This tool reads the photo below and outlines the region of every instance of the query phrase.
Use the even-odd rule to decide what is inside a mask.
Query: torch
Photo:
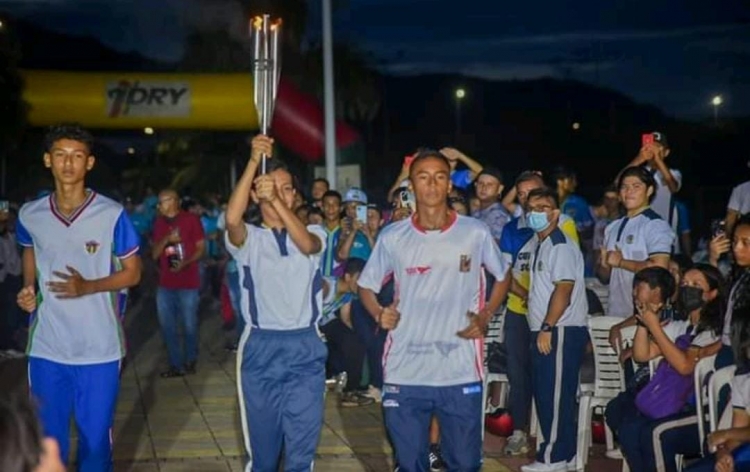
[[[268,135],[273,116],[281,68],[281,52],[280,47],[281,19],[271,22],[269,14],[255,17],[251,22],[251,34],[253,50],[254,81],[254,101],[262,134]],[[263,154],[261,161],[261,174],[266,174],[266,156]]]

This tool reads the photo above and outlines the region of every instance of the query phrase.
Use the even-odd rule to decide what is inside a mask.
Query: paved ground
[[[158,374],[165,366],[165,353],[158,331],[152,296],[144,296],[129,312],[125,323],[131,352],[123,370],[122,384],[114,427],[115,471],[162,471],[221,472],[242,470],[243,443],[235,387],[235,355],[224,350],[227,334],[221,328],[217,308],[204,304],[200,331],[201,349],[197,375],[174,379],[161,379]],[[385,438],[379,406],[359,408],[339,408],[334,394],[327,397],[325,422],[316,462],[316,471],[346,472],[351,471],[384,472],[391,470],[390,448]],[[487,457],[483,471],[515,471],[530,460],[524,458],[510,459],[499,457],[505,440],[488,435],[485,444]],[[619,470],[619,463],[595,458],[589,465],[589,471]],[[24,384],[24,366],[19,364],[14,375],[0,370],[0,377],[15,376],[19,386]]]

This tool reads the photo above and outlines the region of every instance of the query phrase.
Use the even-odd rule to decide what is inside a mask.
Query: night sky
[[[345,39],[363,51],[372,53],[381,69],[392,74],[455,73],[494,79],[523,79],[545,77],[571,78],[618,90],[640,102],[654,104],[673,116],[696,119],[707,118],[712,112],[710,101],[713,94],[721,94],[725,100],[721,114],[750,115],[750,2],[743,0],[662,0],[655,2],[639,0],[517,1],[461,0],[347,0],[335,14],[335,38]],[[240,7],[231,0],[0,0],[0,9],[51,29],[75,34],[96,36],[108,45],[122,51],[135,50],[157,59],[176,60],[181,56],[184,34],[192,28],[223,26],[243,38],[247,29]],[[314,40],[320,33],[319,0],[311,0],[309,35]]]

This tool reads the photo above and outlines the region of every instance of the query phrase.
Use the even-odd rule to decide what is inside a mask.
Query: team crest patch
[[[467,255],[461,255],[460,258],[460,265],[459,270],[463,273],[470,272],[471,266],[471,256]]]
[[[86,252],[92,255],[96,253],[100,247],[100,243],[97,242],[92,240],[93,241],[86,242],[85,245]]]
[[[634,240],[634,235],[631,234],[626,237],[626,243],[628,244],[632,244]]]

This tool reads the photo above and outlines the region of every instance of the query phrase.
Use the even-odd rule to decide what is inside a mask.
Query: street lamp
[[[151,127],[145,127],[144,129],[144,133],[147,135],[153,135],[154,133],[154,129]]]
[[[580,123],[578,122],[574,122],[572,125],[573,130],[578,131],[580,128]]]
[[[461,101],[466,97],[466,92],[464,88],[459,87],[455,91],[456,106],[455,115],[456,122],[455,127],[455,138],[456,146],[458,141],[461,134]]]
[[[719,95],[715,95],[717,96],[714,96],[711,102],[713,106],[714,110],[714,125],[718,127],[718,111],[719,107],[723,104],[723,98]]]

